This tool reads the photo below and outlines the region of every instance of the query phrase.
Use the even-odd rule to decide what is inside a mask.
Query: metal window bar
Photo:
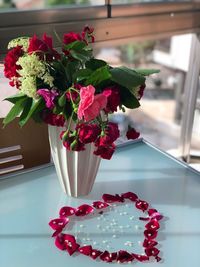
[[[17,165],[6,167],[1,168],[0,171],[0,175],[1,175],[15,171],[19,171],[18,170],[24,169],[24,165],[22,164],[17,164]],[[4,164],[17,161],[22,159],[23,158],[22,155],[14,155],[16,156],[11,156],[0,158],[0,164]],[[14,146],[2,148],[0,149],[0,153],[1,155],[7,153],[19,150],[21,149],[20,145],[16,145],[18,146]]]

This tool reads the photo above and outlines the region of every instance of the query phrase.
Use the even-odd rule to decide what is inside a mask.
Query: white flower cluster
[[[18,38],[11,40],[8,44],[8,49],[9,49],[13,48],[17,46],[21,46],[24,51],[26,52],[28,50],[29,42],[29,38],[27,37],[20,37],[22,38]]]
[[[53,84],[54,78],[50,75],[46,62],[41,60],[40,59],[36,54],[32,53],[32,54],[21,57],[19,59],[16,64],[19,65],[23,68],[17,71],[20,75],[19,79],[21,83],[20,89],[21,91],[22,92],[28,96],[33,98],[37,98],[37,92],[36,94],[37,89],[36,82],[37,78],[43,80],[45,84],[50,85],[48,86],[53,87]]]

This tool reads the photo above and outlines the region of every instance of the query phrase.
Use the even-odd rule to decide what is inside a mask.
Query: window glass
[[[159,2],[172,2],[170,3],[175,2],[188,2],[191,0],[168,0],[170,1],[166,0],[112,0],[112,4],[129,4],[140,3],[144,3]]]
[[[188,69],[191,39],[191,34],[184,35],[174,36],[168,39],[156,40],[151,40],[139,42],[130,42],[124,45],[109,47],[105,47],[99,48],[96,52],[98,57],[107,60],[112,66],[126,65],[133,68],[144,68],[160,69],[160,73],[153,75],[147,79],[146,88],[141,103],[141,108],[134,110],[128,110],[125,114],[120,112],[111,119],[120,123],[121,135],[120,143],[126,140],[124,135],[129,124],[138,130],[144,138],[159,147],[175,154],[178,153],[178,149],[180,137],[181,124],[183,105],[184,83],[186,72]],[[200,136],[197,136],[197,138],[193,140],[193,147],[198,148],[200,141]],[[194,127],[194,132],[199,124],[196,119]],[[195,117],[199,117],[198,112]]]
[[[83,5],[104,5],[106,1],[102,0],[0,0],[0,11],[3,11],[7,9],[17,9],[21,10],[28,9],[38,9],[56,7],[63,6],[68,7],[66,6]]]

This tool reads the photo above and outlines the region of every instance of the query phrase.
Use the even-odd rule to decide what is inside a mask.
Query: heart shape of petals
[[[59,212],[60,217],[54,219],[49,222],[49,226],[55,231],[52,236],[55,238],[55,244],[58,249],[65,251],[67,251],[70,256],[77,252],[94,260],[99,259],[102,261],[110,263],[110,262],[127,263],[134,261],[144,262],[149,260],[149,257],[154,257],[158,263],[161,259],[159,256],[160,250],[155,247],[159,244],[156,240],[160,226],[159,221],[164,217],[157,210],[149,207],[149,203],[143,200],[139,199],[135,193],[131,192],[127,192],[120,195],[118,194],[113,195],[104,193],[102,197],[103,201],[94,201],[91,205],[83,204],[77,208],[66,206],[62,207]],[[112,203],[122,203],[126,201],[135,202],[135,206],[137,209],[142,211],[146,215],[143,217],[139,217],[139,220],[145,221],[144,230],[144,240],[142,245],[144,250],[144,254],[137,254],[128,252],[124,250],[120,250],[116,252],[102,251],[97,248],[92,247],[92,245],[83,245],[79,244],[74,236],[66,233],[62,233],[67,226],[71,218],[82,217],[90,215],[101,214],[104,212],[103,209],[106,209],[111,206],[112,207]]]

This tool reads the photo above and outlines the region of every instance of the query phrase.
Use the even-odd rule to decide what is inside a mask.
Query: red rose
[[[140,135],[139,131],[138,133],[134,128],[129,128],[129,129],[126,134],[128,140],[129,139],[137,139]]]
[[[43,119],[45,123],[49,124],[54,126],[63,127],[65,122],[65,119],[63,115],[59,115],[50,113],[46,113],[48,114],[43,115]]]
[[[95,124],[82,124],[77,127],[77,128],[79,131],[79,138],[81,142],[85,144],[93,142],[95,142],[98,136],[101,132],[101,129]]]
[[[94,152],[95,155],[99,156],[104,159],[109,159],[107,160],[111,159],[112,156],[115,150],[115,145],[113,144],[106,146],[99,146]]]
[[[120,135],[119,128],[118,130],[118,125],[115,123],[109,122],[104,131],[104,136],[100,136],[100,137],[95,144],[97,146],[104,146],[111,145]]]
[[[8,52],[4,60],[4,74],[6,78],[12,79],[14,77],[20,77],[19,73],[16,71],[22,68],[21,67],[20,65],[16,65],[16,63],[21,56],[23,55],[23,51],[21,46],[17,46]],[[11,82],[10,86],[14,86],[16,85],[15,82]]]
[[[76,137],[77,136],[69,136],[64,139],[66,139],[63,143],[63,144],[67,149],[68,150],[77,151],[81,151],[85,150],[84,144],[79,141]]]
[[[119,90],[117,86],[114,86],[106,88],[103,90],[103,96],[104,94],[107,98],[107,105],[105,109],[105,111],[109,113],[110,112],[118,111],[117,110],[117,108],[120,104],[120,95]]]
[[[63,43],[65,44],[69,44],[75,41],[81,41],[82,39],[80,35],[80,34],[74,32],[70,32],[66,34],[64,34],[63,39]]]
[[[50,61],[52,61],[54,58],[59,59],[60,57],[59,53],[54,49],[53,48],[52,38],[46,35],[46,33],[45,33],[42,38],[42,40],[40,39],[35,35],[31,38],[30,38],[29,42],[28,53],[31,53],[36,52],[39,56],[43,58],[45,53],[45,58]]]

